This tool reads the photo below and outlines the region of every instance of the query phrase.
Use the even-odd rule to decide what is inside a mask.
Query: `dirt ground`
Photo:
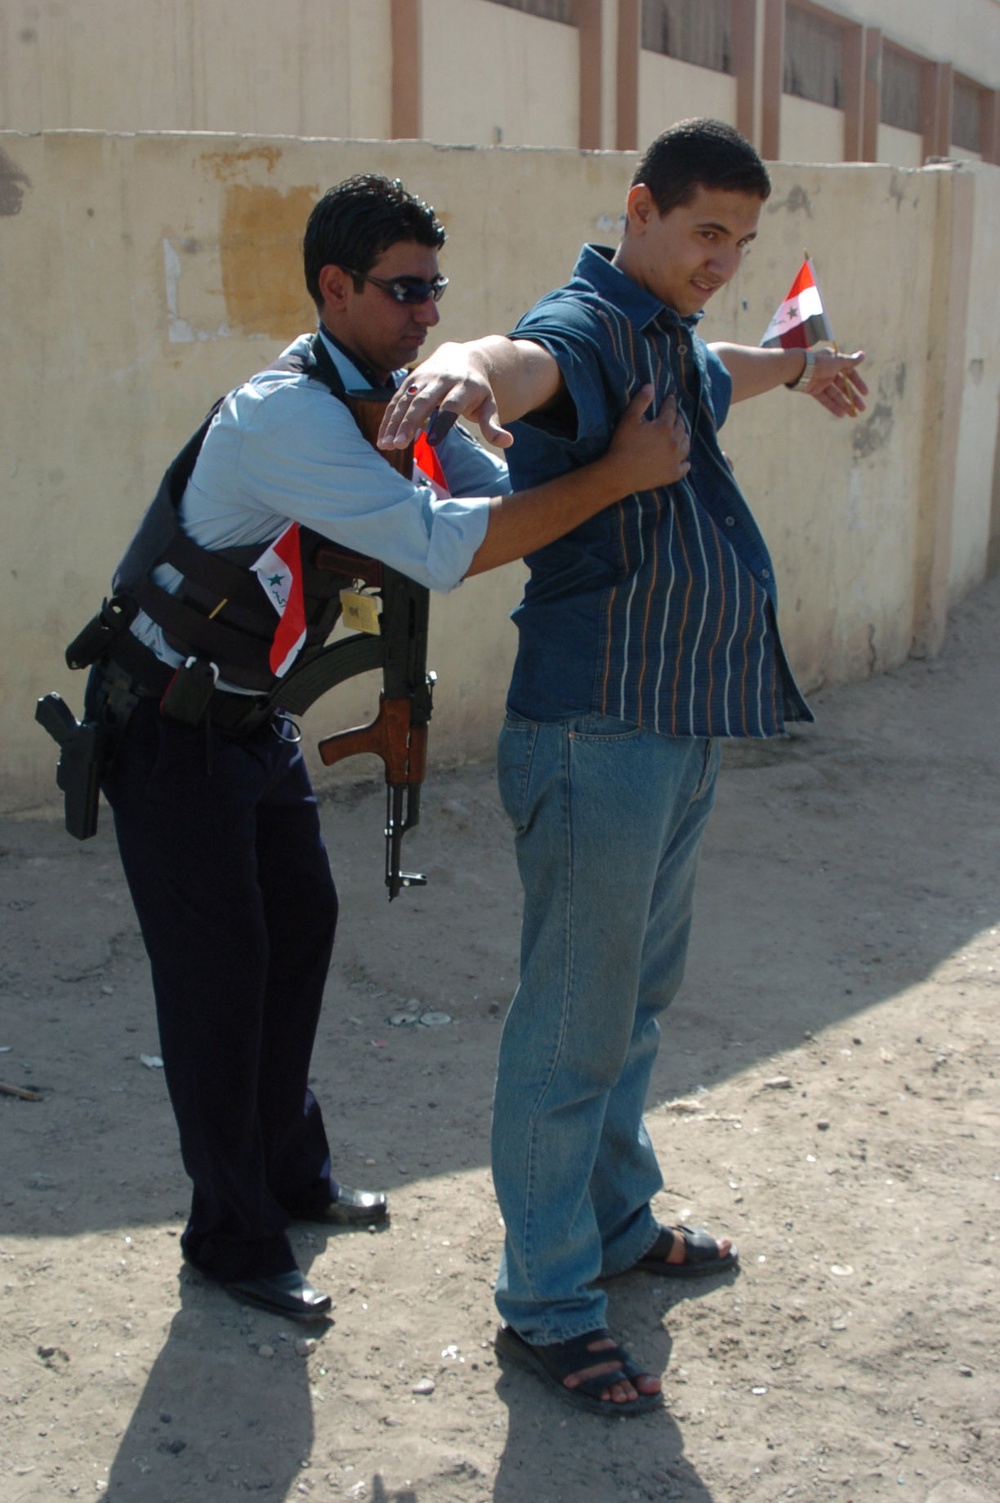
[[[647,1120],[665,1171],[662,1217],[701,1220],[739,1242],[743,1271],[688,1288],[633,1274],[611,1286],[612,1327],[648,1365],[666,1372],[664,1412],[615,1422],[575,1413],[528,1375],[496,1366],[491,1282],[502,1235],[487,1168],[490,1097],[499,1030],[515,977],[519,904],[510,840],[487,767],[432,775],[411,854],[431,880],[388,907],[381,882],[382,791],[373,783],[338,791],[322,809],[342,898],[342,923],[314,1071],[342,1178],[391,1193],[392,1225],[381,1233],[295,1232],[302,1267],[336,1300],[332,1323],[315,1334],[244,1307],[180,1266],[178,1240],[188,1195],[162,1078],[147,973],[106,816],[96,840],[77,846],[55,823],[11,819],[0,825],[0,1080],[41,1098],[0,1097],[0,1442],[6,1503],[107,1495],[124,1503],[215,1503],[241,1494],[396,1503],[613,1503],[649,1499],[686,1502],[995,1503],[1000,1499],[1000,1384],[996,1305],[1000,1178],[996,1019],[1000,984],[1000,578],[958,609],[943,656],[866,683],[813,696],[820,724],[781,743],[730,751],[703,862],[689,980],[666,1026]]]

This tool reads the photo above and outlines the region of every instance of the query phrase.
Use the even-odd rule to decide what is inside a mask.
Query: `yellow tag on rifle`
[[[344,625],[364,633],[380,635],[380,627],[377,597],[344,589],[340,594]]]

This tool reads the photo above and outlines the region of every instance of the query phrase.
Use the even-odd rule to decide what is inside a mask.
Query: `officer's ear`
[[[354,278],[340,266],[332,263],[322,267],[318,276],[318,287],[325,306],[334,312],[343,310],[354,291]]]

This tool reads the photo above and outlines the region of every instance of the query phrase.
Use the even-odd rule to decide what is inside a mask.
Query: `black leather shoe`
[[[359,1190],[340,1185],[338,1198],[321,1211],[315,1212],[301,1219],[332,1225],[355,1227],[384,1222],[388,1216],[388,1203],[384,1193]]]
[[[297,1268],[288,1272],[259,1278],[227,1282],[224,1288],[239,1301],[300,1322],[310,1322],[325,1319],[332,1305],[330,1296],[320,1293],[311,1286]]]

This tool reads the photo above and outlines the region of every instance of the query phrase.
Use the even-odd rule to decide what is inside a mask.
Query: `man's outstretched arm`
[[[593,462],[530,489],[490,499],[486,536],[475,554],[466,575],[477,574],[525,556],[579,526],[607,506],[635,492],[671,484],[689,471],[689,432],[671,397],[654,419],[643,417],[654,395],[651,385],[637,393],[621,418],[605,454]],[[555,357],[536,343],[489,336],[466,344],[444,344],[401,385],[383,420],[377,444],[384,449],[406,447],[438,408],[477,422],[487,440],[507,447],[513,438],[500,424],[559,402],[565,386]]]
[[[555,357],[535,342],[488,335],[472,342],[442,344],[399,388],[386,413],[378,439],[379,448],[406,448],[438,407],[478,424],[486,441],[501,447],[509,447],[513,437],[502,425],[535,410],[544,409],[557,401],[563,390],[563,379]]]
[[[792,386],[802,378],[807,366],[807,352],[802,349],[759,348],[725,343],[713,343],[710,347],[723,362],[732,380],[732,402],[739,402],[783,385]],[[826,349],[808,351],[812,366],[807,385],[799,389],[817,400],[836,417],[855,416],[865,409],[864,397],[869,389],[856,368],[864,358],[864,352],[842,355]]]

